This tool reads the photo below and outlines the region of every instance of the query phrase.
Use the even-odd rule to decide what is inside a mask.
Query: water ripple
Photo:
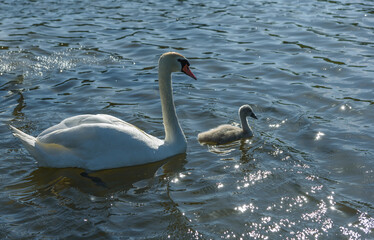
[[[373,237],[373,155],[372,147],[374,132],[372,126],[373,112],[373,4],[368,1],[336,1],[324,0],[288,2],[282,0],[246,2],[242,1],[158,1],[48,1],[0,1],[0,118],[4,124],[0,126],[0,193],[0,238],[71,238],[230,239],[368,239]],[[33,135],[71,115],[90,113],[105,113],[121,118],[158,137],[164,137],[157,81],[157,59],[165,51],[178,51],[188,57],[199,81],[189,81],[179,74],[173,74],[175,106],[188,142],[188,154],[153,165],[82,174],[79,169],[39,169],[18,141],[11,136],[7,124],[12,124]],[[237,108],[243,104],[251,104],[260,119],[249,122],[256,134],[253,138],[218,146],[199,145],[196,138],[198,133],[221,124],[238,124]]]

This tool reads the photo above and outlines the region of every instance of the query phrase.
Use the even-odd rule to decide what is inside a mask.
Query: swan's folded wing
[[[37,136],[38,141],[45,144],[56,144],[64,147],[72,151],[80,157],[83,158],[91,158],[97,155],[108,155],[111,150],[114,154],[117,150],[118,153],[128,151],[142,151],[142,149],[156,149],[164,142],[130,125],[125,125],[119,126],[111,124],[101,123],[97,124],[84,124],[69,128],[56,129],[46,134]]]
[[[103,114],[98,114],[94,115],[90,114],[84,114],[86,115],[81,115],[75,116],[65,119],[58,124],[51,127],[45,130],[41,133],[40,133],[38,137],[41,138],[51,134],[51,133],[55,133],[62,130],[68,130],[72,128],[81,126],[89,124],[96,125],[105,124],[122,127],[125,128],[132,128],[137,129],[145,134],[147,134],[145,132],[135,126],[120,119],[109,115]]]

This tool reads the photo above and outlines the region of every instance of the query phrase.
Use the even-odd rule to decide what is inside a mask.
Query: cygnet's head
[[[239,114],[241,117],[245,117],[249,116],[255,119],[258,119],[256,115],[254,113],[251,107],[247,104],[242,106],[239,109]]]
[[[178,53],[174,52],[167,52],[169,53],[165,53],[160,57],[159,62],[159,67],[162,68],[168,67],[171,72],[182,72],[194,79],[197,80],[197,79],[193,73],[191,72],[190,67],[189,69],[190,64],[186,58],[182,55]]]

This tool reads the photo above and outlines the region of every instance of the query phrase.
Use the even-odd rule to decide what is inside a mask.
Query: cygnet
[[[205,132],[198,134],[198,138],[199,142],[203,143],[214,144],[223,144],[231,142],[245,138],[249,138],[253,136],[253,132],[247,121],[247,117],[249,116],[253,118],[258,119],[257,118],[252,109],[249,105],[244,105],[239,108],[238,114],[239,113],[242,128],[226,124],[225,125],[221,125],[215,128],[209,130]]]

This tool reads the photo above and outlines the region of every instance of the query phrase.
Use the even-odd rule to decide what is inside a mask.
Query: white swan
[[[209,130],[205,132],[198,134],[198,138],[199,142],[205,143],[216,144],[222,144],[227,143],[238,140],[244,138],[248,138],[253,136],[253,132],[247,121],[247,116],[257,119],[257,118],[252,109],[249,105],[244,105],[239,108],[238,112],[241,122],[242,128],[226,124],[225,125],[221,125],[215,128]]]
[[[175,52],[170,52],[162,55],[159,60],[159,67],[158,71],[159,79],[159,88],[162,108],[162,112],[165,131],[165,139],[163,140],[157,138],[144,132],[138,128],[113,116],[101,114],[95,115],[80,115],[63,120],[62,122],[43,131],[37,138],[33,137],[11,126],[14,135],[20,139],[28,151],[37,161],[39,166],[56,168],[75,167],[90,170],[98,170],[146,164],[157,161],[185,152],[187,145],[186,139],[178,121],[173,100],[171,81],[171,76],[172,72],[183,72],[192,78],[197,79],[190,70],[189,63],[185,57]]]

